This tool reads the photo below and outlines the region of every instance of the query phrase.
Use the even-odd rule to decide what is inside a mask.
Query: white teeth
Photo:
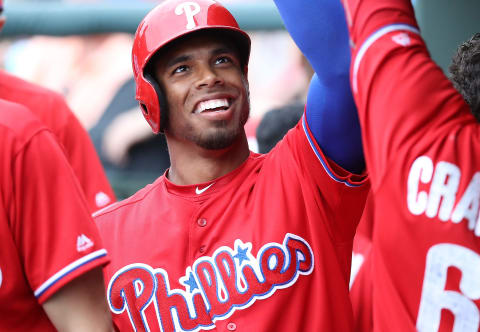
[[[203,101],[198,104],[197,109],[193,112],[197,114],[206,111],[204,110],[209,110],[218,108],[223,107],[227,107],[228,109],[229,105],[228,100],[225,98],[221,99],[215,99],[211,100]]]

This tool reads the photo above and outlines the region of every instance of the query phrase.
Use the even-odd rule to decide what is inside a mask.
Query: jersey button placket
[[[198,218],[197,221],[197,225],[202,228],[206,226],[207,224],[207,220],[204,218]],[[201,245],[199,248],[199,251],[202,255],[206,250],[206,245]]]
[[[227,324],[227,330],[230,331],[235,331],[237,329],[237,325],[235,323],[231,322]]]
[[[207,224],[207,220],[204,218],[200,218],[196,220],[198,221],[197,222],[198,226],[203,227],[205,227]]]

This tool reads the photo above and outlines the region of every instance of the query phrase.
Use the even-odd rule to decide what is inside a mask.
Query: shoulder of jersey
[[[34,83],[25,80],[2,70],[0,70],[0,98],[14,101],[22,104],[28,107],[32,102],[34,105],[38,98],[42,98],[43,103],[45,102],[45,98],[52,98],[62,102],[63,98],[59,93],[55,91]]]
[[[30,82],[19,77],[11,74],[3,70],[0,70],[0,85],[5,88],[11,90],[18,90],[18,91],[22,90],[26,93],[45,94],[45,95],[54,94],[59,94],[52,90],[37,84]]]
[[[150,184],[139,190],[131,196],[121,201],[116,202],[109,205],[97,211],[92,214],[97,223],[101,219],[108,218],[108,216],[112,216],[121,215],[128,212],[126,211],[134,208],[144,200],[148,198],[152,195],[154,195],[154,193],[159,186],[163,186],[164,180],[164,176],[162,175],[154,182]]]
[[[34,135],[40,131],[47,129],[34,114],[30,112],[27,108],[21,105],[0,99],[0,127],[2,131],[2,134],[8,134],[14,136],[16,140],[23,141],[27,141]]]

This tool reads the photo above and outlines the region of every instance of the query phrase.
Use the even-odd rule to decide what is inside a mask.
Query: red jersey
[[[362,234],[357,232],[355,236],[353,244],[352,265],[350,284],[350,297],[352,302],[354,321],[354,332],[371,332],[373,327],[372,316],[372,283],[373,275],[371,254],[372,256],[372,245],[371,240]],[[364,218],[362,217],[361,224]]]
[[[19,105],[0,101],[0,140],[1,144],[0,185],[0,331],[56,331],[40,305],[63,286],[80,275],[107,262],[106,250],[102,248],[99,236],[78,183],[61,149],[52,133],[47,129],[26,109]]]
[[[348,290],[353,235],[364,205],[369,186],[364,177],[352,175],[327,162],[302,120],[270,153],[263,155],[252,153],[242,165],[230,173],[211,182],[188,186],[179,186],[172,183],[164,176],[123,202],[115,204],[97,213],[96,220],[108,250],[113,253],[112,263],[106,270],[107,298],[116,323],[122,331],[198,331],[202,330],[283,331],[352,331],[352,316]]]
[[[65,150],[65,154],[79,181],[91,210],[93,212],[115,201],[115,195],[109,183],[89,135],[67,105],[63,97],[52,91],[26,81],[0,70],[0,98],[6,100],[24,105],[39,118],[41,122],[53,132]]]
[[[478,150],[480,143],[480,128],[461,96],[431,59],[417,29],[410,1],[389,0],[385,1],[368,0],[360,1],[346,1],[347,17],[352,21],[351,36],[356,47],[352,59],[352,85],[362,127],[363,142],[375,201],[373,243],[373,315],[375,331],[451,331],[480,332],[480,225],[479,216],[480,194],[480,157]]]

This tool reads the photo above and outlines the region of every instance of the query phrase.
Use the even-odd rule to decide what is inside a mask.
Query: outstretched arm
[[[342,6],[338,0],[317,0],[305,1],[300,3],[292,0],[275,0],[276,5],[290,34],[302,52],[310,62],[315,72],[311,82],[307,99],[306,120],[317,142],[327,156],[345,169],[357,173],[362,172],[365,166],[364,162],[359,122],[351,91],[349,78],[350,56],[348,33],[344,12]]]

